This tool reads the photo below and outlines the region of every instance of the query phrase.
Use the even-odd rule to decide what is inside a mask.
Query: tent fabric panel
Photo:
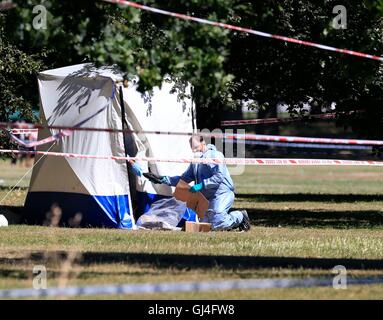
[[[178,132],[193,133],[193,124],[192,109],[194,106],[191,99],[179,100],[176,93],[170,93],[173,84],[164,81],[161,88],[155,87],[150,96],[145,96],[138,92],[134,82],[130,82],[128,87],[123,89],[123,95],[128,124],[132,129],[140,131],[151,131]],[[143,134],[138,134],[136,137],[138,151],[136,156],[142,156],[168,158],[188,158],[192,157],[192,152],[189,145],[189,136],[173,135]],[[162,162],[154,163],[139,162],[144,172],[149,171],[161,175],[181,175],[186,169],[189,164],[173,163],[166,163]],[[168,196],[172,196],[172,187],[156,185],[149,183],[143,178],[137,178],[136,182],[136,187],[138,191],[158,194]],[[187,92],[191,90],[189,85]]]
[[[29,188],[29,192],[48,192],[52,191],[57,192],[68,192],[89,195],[89,192],[68,163],[67,159],[60,157],[41,156],[41,157],[36,158],[35,165],[31,179]]]
[[[108,66],[100,67],[96,68],[92,63],[83,63],[85,64],[80,64],[58,68],[44,71],[40,72],[39,76],[44,79],[53,79],[64,78],[70,75],[76,75],[77,77],[81,76],[85,78],[92,78],[97,76],[101,76],[109,78],[116,82],[119,81],[123,81],[123,74],[115,67]]]
[[[108,104],[115,93],[115,84],[110,78],[100,77],[91,78],[77,77],[69,75],[65,79],[57,78],[47,80],[40,76],[38,78],[40,94],[40,99],[45,118],[49,125],[60,125],[64,126],[75,125],[87,119],[90,115],[94,114],[103,109]]]
[[[86,126],[97,128],[112,128],[121,129],[122,125],[115,90],[115,84],[110,78],[100,77],[95,77],[91,79],[85,79],[87,74],[80,68],[76,74],[68,74],[66,78],[56,78],[48,80],[39,79],[41,107],[41,117],[44,123],[71,127],[76,125],[82,120],[87,119]],[[65,160],[72,169],[74,173],[71,177],[82,182],[83,187],[80,193],[96,195],[116,195],[129,193],[127,169],[125,161],[115,161],[95,159],[80,159],[71,158],[63,160],[47,160],[60,166]],[[124,156],[123,141],[123,133],[94,132],[90,131],[75,131],[69,136],[64,137],[58,141],[54,147],[54,151],[71,153],[110,156]],[[49,182],[49,188],[44,187],[32,180],[33,191],[72,191],[65,188],[60,180],[56,179]],[[54,176],[59,169],[57,170],[44,171],[44,176]],[[59,130],[50,130],[51,135],[58,134]],[[36,171],[38,176],[43,175]],[[101,113],[97,114],[101,109]]]
[[[129,194],[129,180],[126,161],[122,160],[82,159],[69,158],[68,162],[89,193],[93,195],[106,195]],[[62,144],[61,149],[65,152],[69,152],[105,156],[125,156],[123,144],[123,133],[117,133],[99,132],[77,131],[70,137],[65,137],[59,142]],[[121,120],[116,111],[116,102],[114,101],[113,105],[98,116],[89,121],[88,125],[92,127],[100,128],[114,128],[121,129],[122,125]]]
[[[67,221],[75,209],[85,210],[84,225],[130,229],[132,227],[129,185],[126,162],[95,159],[80,159],[42,156],[36,158],[29,191],[25,205],[26,218],[30,221],[38,221],[42,223],[52,204],[57,203],[64,208],[63,221]],[[100,128],[114,128],[121,129],[122,125],[118,110],[119,105],[114,103],[115,93],[115,84],[112,77],[106,77],[98,70],[94,70],[89,74],[83,65],[79,65],[41,73],[39,77],[40,103],[40,117],[43,124],[58,125],[73,127],[86,119],[85,126]],[[123,133],[117,133],[74,131],[70,136],[64,137],[52,145],[39,147],[39,150],[50,149],[50,151],[109,156],[124,156]],[[45,130],[39,130],[39,138],[48,137],[58,133],[58,130]]]

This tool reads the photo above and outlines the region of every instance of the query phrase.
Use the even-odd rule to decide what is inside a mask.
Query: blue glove
[[[140,166],[136,163],[135,162],[132,166],[133,173],[137,176],[139,177],[142,176],[142,170]]]
[[[197,184],[193,186],[188,190],[193,193],[201,191],[203,188],[203,183],[198,183],[200,184]]]
[[[162,184],[165,184],[171,186],[171,182],[169,177],[167,176],[162,176],[160,181],[161,181]]]

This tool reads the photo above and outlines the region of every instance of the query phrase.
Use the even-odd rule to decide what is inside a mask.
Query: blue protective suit
[[[201,192],[209,202],[209,208],[205,215],[204,221],[212,224],[212,230],[227,230],[235,228],[239,226],[243,219],[243,215],[241,211],[233,211],[229,213],[234,201],[234,185],[227,168],[225,164],[196,164],[192,163],[184,173],[180,176],[169,177],[172,186],[176,186],[180,179],[181,179],[188,183],[194,181],[196,184],[203,183],[203,188]],[[208,144],[206,150],[201,156],[201,158],[224,158],[224,155],[216,149],[214,145]]]

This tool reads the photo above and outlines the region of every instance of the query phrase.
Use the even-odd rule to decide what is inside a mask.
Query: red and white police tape
[[[364,145],[383,146],[383,141],[375,140],[370,140],[348,139],[326,138],[305,137],[289,136],[262,135],[260,134],[225,134],[225,139],[240,140],[267,141],[272,142],[292,142],[296,143],[331,144],[358,145]]]
[[[28,147],[33,147],[55,141],[64,136],[69,136],[74,131],[90,131],[116,133],[120,132],[142,134],[156,134],[169,135],[192,136],[199,135],[205,137],[220,139],[241,140],[258,141],[308,143],[327,144],[360,145],[383,146],[383,141],[377,140],[346,139],[324,138],[307,137],[287,136],[266,135],[256,134],[245,134],[223,133],[214,133],[198,132],[194,133],[186,132],[148,131],[129,130],[105,128],[75,127],[53,126],[36,124],[16,123],[0,123],[0,128],[6,129],[6,128],[22,126],[24,128],[31,128],[64,130],[51,137],[46,138],[42,140],[31,143],[21,143],[21,139],[12,138],[21,145]]]
[[[293,148],[316,149],[326,149],[349,150],[364,150],[373,151],[374,146],[358,145],[348,145],[328,144],[324,144],[302,143],[278,142],[270,141],[259,141],[237,140],[225,140],[225,143],[233,143],[249,145],[264,146],[272,147]]]
[[[12,140],[18,144],[24,147],[29,148],[33,148],[39,146],[56,141],[66,136],[70,136],[73,132],[72,130],[63,130],[58,133],[52,136],[45,138],[44,139],[30,142],[29,141],[27,142],[19,138],[12,134],[9,135]]]
[[[13,129],[9,131],[11,132],[10,133],[15,135],[26,134],[36,134],[38,131],[38,129]]]
[[[27,154],[33,154],[47,156],[53,156],[70,158],[85,159],[110,160],[121,161],[127,161],[131,160],[135,161],[152,162],[190,163],[207,164],[247,165],[257,165],[288,166],[357,166],[383,166],[383,162],[375,161],[338,160],[328,159],[283,159],[261,158],[168,158],[146,157],[126,157],[102,155],[87,155],[71,153],[52,152],[40,151],[28,151],[5,149],[0,149],[0,153]]]
[[[311,115],[304,118],[277,118],[255,119],[251,119],[245,120],[247,119],[235,120],[227,120],[221,121],[221,126],[245,125],[258,124],[266,124],[285,123],[298,122],[303,120],[322,119],[335,119],[337,115],[332,113],[329,113],[325,114]]]
[[[316,43],[278,35],[263,32],[228,24],[190,16],[184,14],[176,13],[147,6],[139,4],[135,2],[122,0],[103,0],[103,1],[116,4],[124,5],[151,12],[155,13],[169,16],[185,20],[193,21],[198,23],[210,25],[223,28],[237,31],[251,34],[263,37],[275,39],[282,41],[287,42],[293,43],[305,46],[314,47],[318,49],[341,53],[343,54],[355,56],[363,58],[375,60],[383,62],[383,57],[373,55],[350,50],[338,48],[321,44]]]

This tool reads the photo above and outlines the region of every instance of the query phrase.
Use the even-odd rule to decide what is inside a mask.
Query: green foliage
[[[33,6],[42,3],[37,0],[15,1],[19,6],[9,13],[6,26],[8,31],[14,30],[10,35],[12,41],[22,48],[29,48],[35,52],[46,50],[47,56],[45,62],[48,67],[55,67],[92,60],[98,64],[117,64],[129,76],[140,75],[139,90],[146,91],[159,84],[165,75],[170,75],[175,81],[190,82],[198,93],[196,102],[201,106],[208,106],[212,99],[226,90],[227,84],[234,77],[224,73],[223,65],[228,53],[229,31],[143,12],[130,8],[124,8],[102,2],[86,1],[42,1],[48,10],[48,28],[44,30],[34,30],[31,25],[35,15],[32,11]],[[205,2],[202,8],[199,1],[171,1],[167,3],[168,9],[190,13],[210,19],[224,20],[232,9],[227,9],[233,1],[210,1]],[[148,1],[147,4],[156,6],[155,1]]]
[[[221,29],[179,20],[167,17],[159,16],[129,8],[123,9],[117,8],[115,14],[103,31],[102,38],[95,42],[84,46],[81,52],[88,55],[101,64],[111,64],[116,63],[129,75],[136,75],[140,76],[139,89],[143,91],[150,89],[154,86],[160,85],[164,76],[169,75],[173,78],[182,81],[188,81],[193,85],[198,93],[198,102],[200,106],[208,106],[212,98],[217,96],[225,89],[225,85],[233,78],[223,72],[223,65],[228,53],[228,31]],[[171,9],[187,12],[199,11],[198,15],[202,13],[199,5],[188,1],[171,1],[166,4]],[[204,17],[211,19],[218,19],[216,11],[210,14],[205,12]],[[211,10],[217,1],[208,1],[205,5]],[[223,7],[219,7],[222,11],[220,19],[224,18],[228,12]],[[154,0],[148,3],[155,5]]]
[[[58,67],[92,60],[100,65],[117,64],[128,76],[140,75],[139,89],[144,92],[161,83],[164,76],[169,76],[177,82],[176,90],[181,92],[187,81],[194,86],[195,100],[199,108],[208,107],[209,112],[197,112],[204,117],[199,126],[212,126],[218,121],[224,109],[237,107],[245,100],[254,101],[254,106],[266,109],[274,109],[277,102],[289,104],[291,113],[303,113],[303,103],[310,102],[317,111],[336,102],[338,111],[361,109],[367,111],[356,118],[348,117],[340,120],[340,124],[347,125],[369,137],[381,137],[383,110],[380,106],[383,88],[381,63],[302,46],[182,20],[98,1],[17,0],[18,7],[9,11],[3,24],[9,41],[14,47],[29,54],[33,61],[33,55],[44,53],[43,61],[46,67]],[[294,0],[245,2],[237,0],[172,0],[165,3],[155,0],[147,0],[144,4],[163,9],[277,34],[378,55],[383,52],[382,1],[362,1],[356,4],[350,0],[342,1],[348,12],[348,29],[337,30],[330,26],[335,15],[331,12],[338,1],[326,0],[320,5],[315,1]],[[48,10],[47,30],[33,30],[32,22],[35,15],[32,11],[33,6],[42,3]]]
[[[310,103],[316,110],[325,109],[329,110],[332,103],[337,102],[337,111],[346,111],[362,109],[368,111],[354,119],[349,117],[343,119],[338,123],[352,126],[367,136],[377,136],[382,135],[380,123],[383,115],[376,107],[381,104],[383,89],[381,81],[381,64],[375,61],[348,56],[318,49],[245,35],[233,36],[230,59],[227,64],[227,72],[235,74],[236,78],[232,95],[236,100],[247,99],[256,101],[259,107],[271,108],[278,102],[285,102],[290,108],[290,112],[304,113],[303,103]],[[321,7],[313,1],[284,0],[273,6],[264,1],[254,4],[253,10],[241,13],[241,25],[250,25],[254,29],[343,48],[379,55],[383,52],[383,37],[382,20],[373,10],[369,10],[362,2],[357,4],[353,1],[342,1],[347,10],[348,25],[346,30],[335,30],[331,24],[335,16],[332,12],[333,7],[338,4],[337,1],[327,0]],[[236,48],[243,48],[240,55]],[[374,118],[374,126],[370,124]]]
[[[30,84],[35,82],[36,73],[43,65],[36,55],[29,55],[7,41],[1,22],[3,21],[4,17],[0,15],[0,93],[0,121],[8,121],[10,115],[18,111],[21,117],[28,121],[34,121],[32,111],[32,105],[37,102],[37,97],[35,91],[35,87]],[[4,141],[8,141],[4,137],[4,133],[0,131],[0,148],[4,147]]]
[[[376,14],[381,17],[382,15],[383,17],[383,0],[365,0],[366,5],[371,9],[374,9]]]

